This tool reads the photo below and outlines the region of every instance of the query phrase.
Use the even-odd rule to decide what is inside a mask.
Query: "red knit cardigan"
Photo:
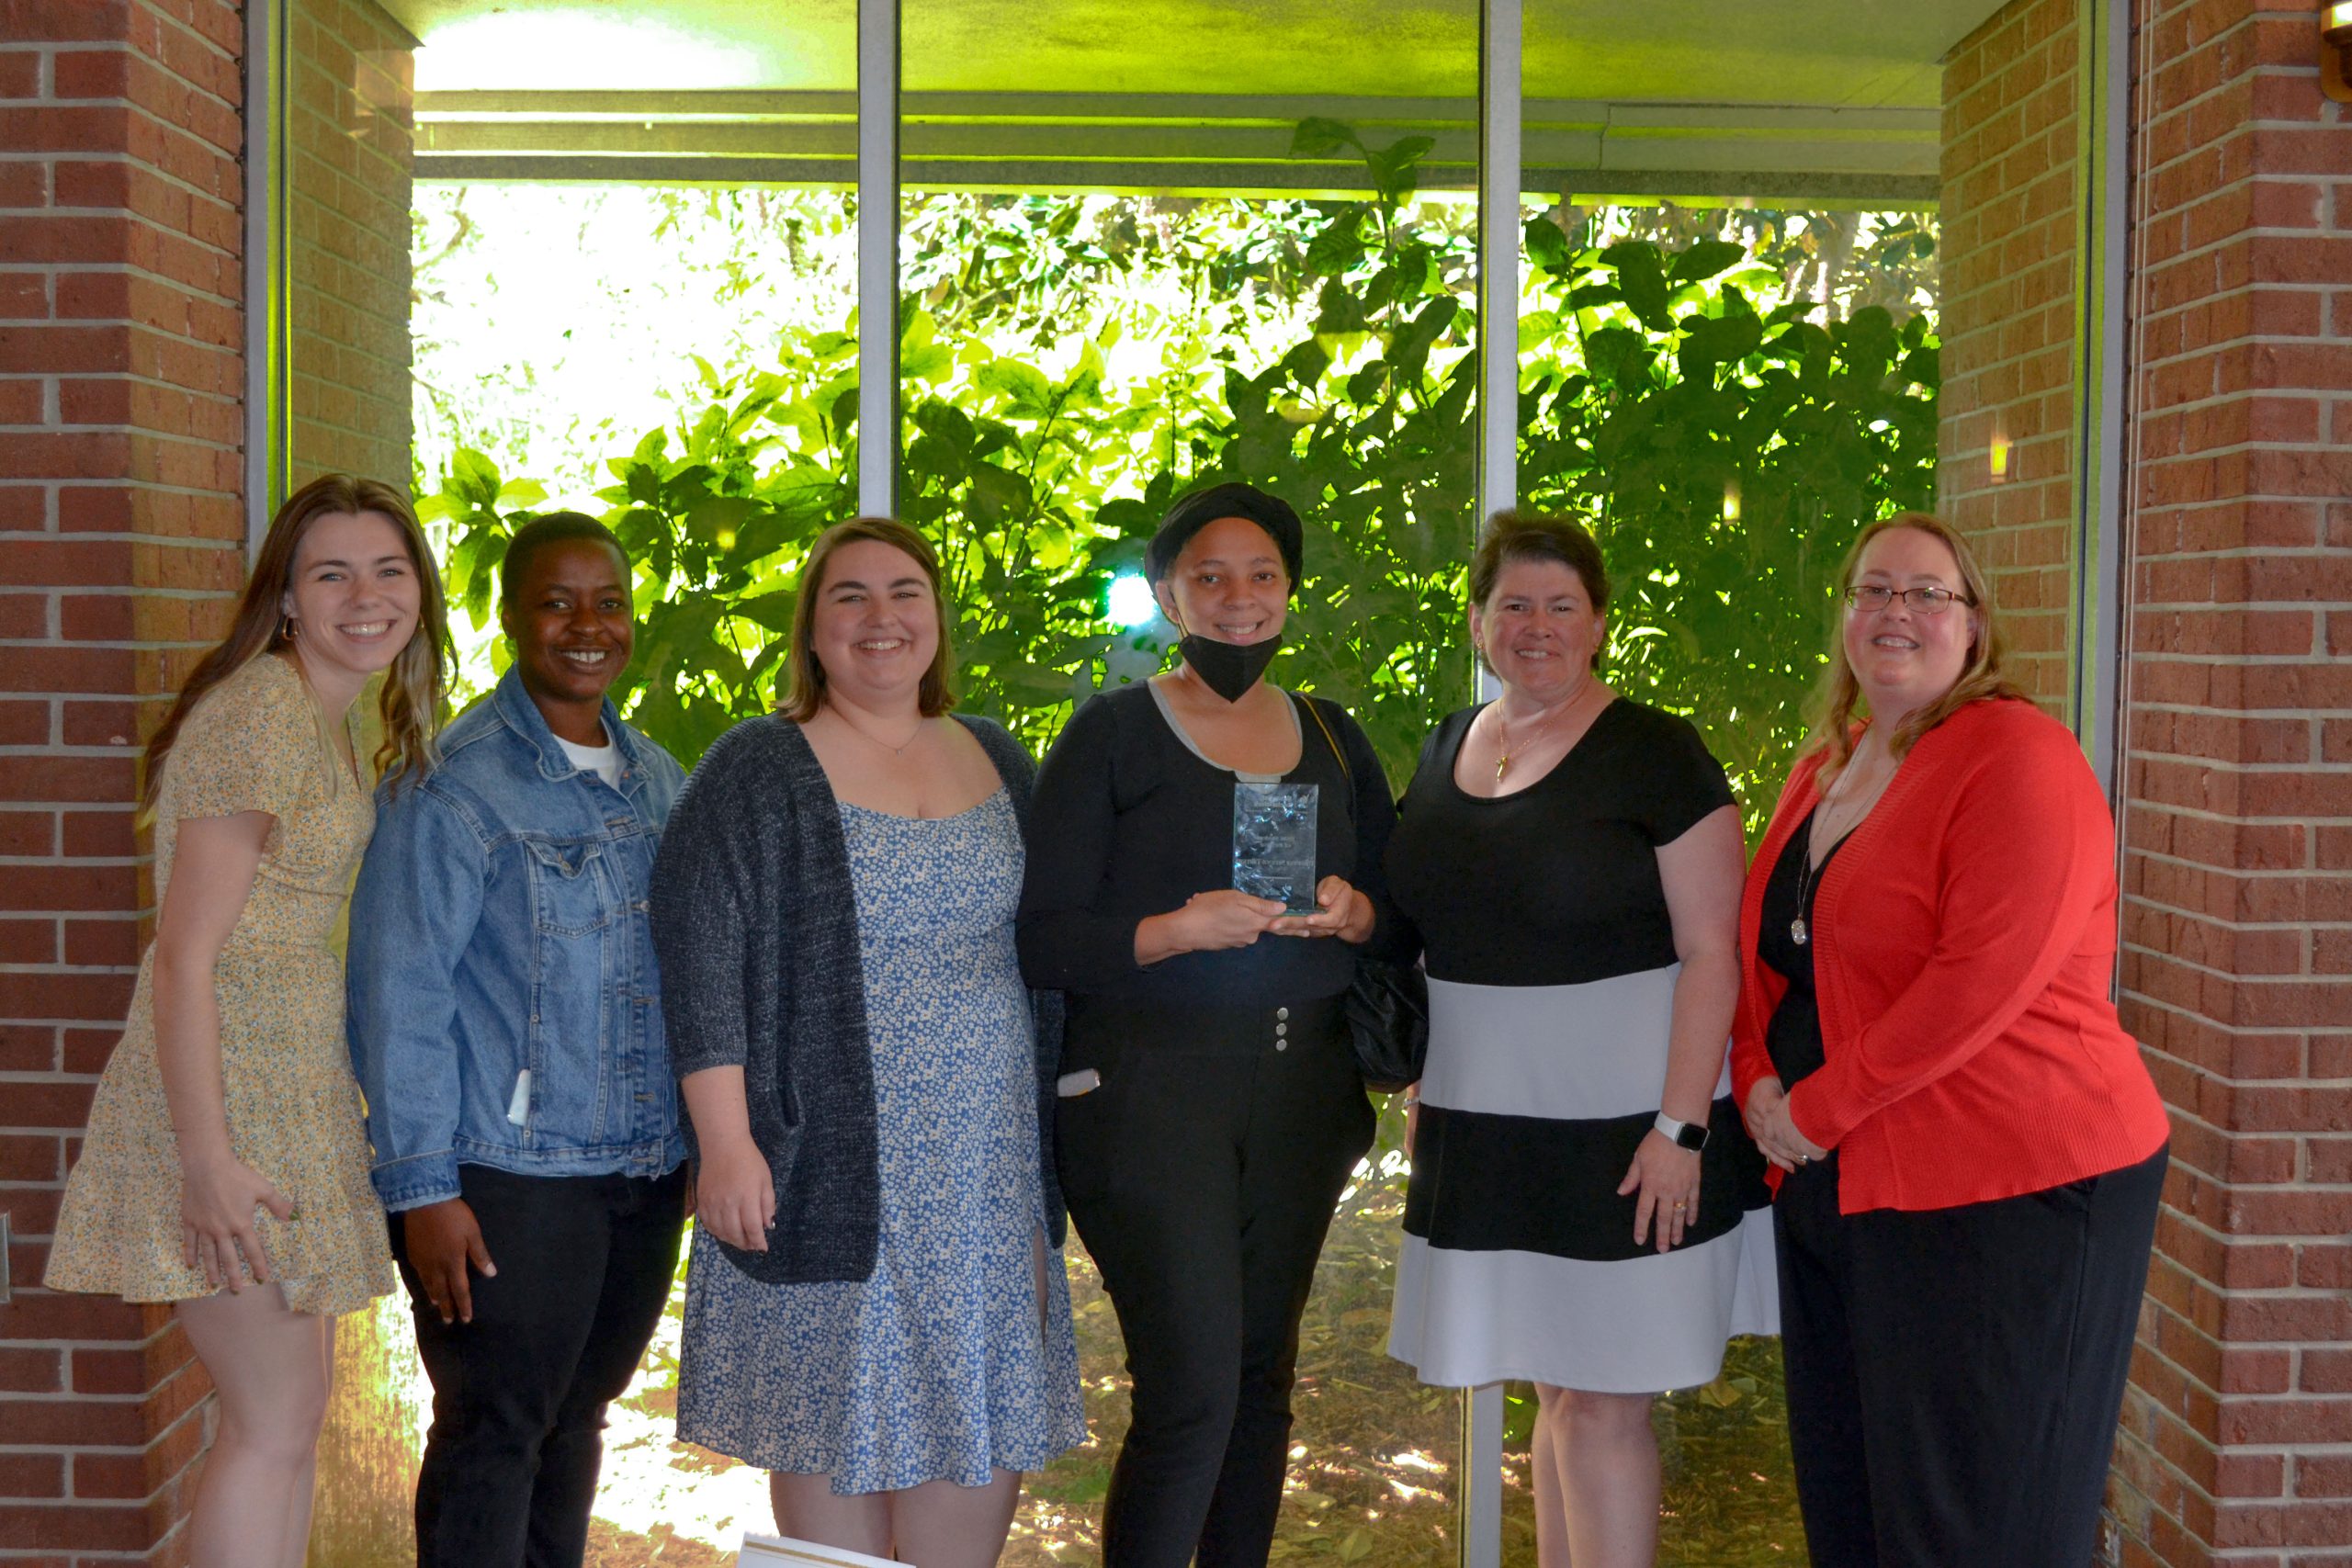
[[[2167,1112],[2109,996],[2117,937],[2112,827],[2107,806],[2073,734],[2028,702],[1996,699],[1970,704],[1922,737],[1908,753],[1880,801],[1825,870],[1815,898],[1813,948],[1826,1064],[1789,1092],[1791,1117],[1809,1140],[1838,1152],[1841,1211],[1936,1209],[2038,1191],[2142,1162],[2169,1136]],[[1738,1103],[1771,1071],[1765,1029],[1787,983],[1757,957],[1763,891],[1785,845],[1816,801],[1821,752],[1794,769],[1745,883],[1741,917],[1743,983],[1731,1060]]]

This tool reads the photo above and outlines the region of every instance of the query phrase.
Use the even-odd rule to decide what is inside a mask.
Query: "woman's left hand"
[[[1798,1130],[1788,1109],[1788,1099],[1776,1077],[1766,1077],[1752,1089],[1744,1116],[1754,1141],[1770,1161],[1787,1170],[1826,1157],[1827,1150],[1811,1142]]]
[[[1322,878],[1317,886],[1317,911],[1312,914],[1280,917],[1268,927],[1269,934],[1303,937],[1336,936],[1357,945],[1369,940],[1376,919],[1370,899],[1340,876],[1331,875]]]
[[[1654,1129],[1645,1135],[1617,1193],[1622,1196],[1639,1191],[1634,1235],[1636,1246],[1649,1245],[1653,1217],[1656,1221],[1656,1248],[1662,1254],[1682,1242],[1687,1224],[1695,1218],[1700,1196],[1701,1159],[1699,1152],[1686,1149]]]

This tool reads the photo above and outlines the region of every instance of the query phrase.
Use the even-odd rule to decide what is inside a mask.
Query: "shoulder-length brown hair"
[[[815,542],[803,564],[789,636],[786,688],[778,706],[779,715],[796,722],[808,722],[822,707],[828,678],[812,648],[813,624],[831,556],[848,544],[867,540],[887,545],[911,558],[922,570],[933,594],[938,637],[936,650],[920,682],[919,709],[923,717],[939,716],[956,705],[949,680],[953,663],[951,612],[943,591],[942,571],[936,552],[919,532],[892,518],[861,516],[829,527]]]
[[[1889,738],[1890,753],[1898,760],[1928,731],[1970,703],[1997,696],[2030,700],[2026,693],[2000,672],[2004,649],[1991,583],[1963,536],[1936,517],[1920,512],[1905,512],[1870,523],[1860,534],[1843,561],[1838,580],[1827,663],[1815,694],[1813,730],[1798,755],[1827,751],[1827,766],[1843,767],[1853,752],[1853,724],[1863,696],[1844,647],[1845,594],[1851,587],[1869,543],[1883,534],[1898,529],[1913,529],[1940,540],[1951,551],[1969,603],[1960,612],[1974,615],[1976,628],[1961,677],[1941,697],[1908,714]]]
[[[442,707],[447,627],[444,592],[431,550],[406,492],[381,482],[345,474],[327,474],[314,479],[288,498],[273,518],[254,563],[228,636],[198,663],[146,750],[140,810],[152,810],[165,760],[187,715],[201,698],[254,658],[291,647],[282,609],[300,542],[318,517],[332,514],[379,513],[398,527],[419,584],[420,608],[417,627],[382,677],[379,699],[382,739],[372,759],[379,773],[398,788],[422,775],[437,759],[434,739]]]

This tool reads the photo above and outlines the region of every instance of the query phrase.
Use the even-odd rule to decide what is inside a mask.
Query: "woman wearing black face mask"
[[[1152,538],[1146,564],[1162,611],[1182,634],[1181,664],[1148,682],[1095,696],[1071,718],[1039,773],[1018,945],[1031,984],[1069,993],[1056,1129],[1063,1194],[1118,1313],[1127,1349],[1134,1417],[1111,1481],[1102,1535],[1105,1568],[1254,1568],[1266,1561],[1283,1490],[1298,1322],[1332,1208],[1372,1134],[1374,1115],[1354,1066],[1341,1009],[1358,952],[1398,931],[1378,871],[1395,810],[1375,754],[1345,710],[1265,683],[1301,563],[1301,525],[1291,506],[1246,484],[1226,484],[1182,498]],[[1313,914],[1233,887],[1237,784],[1273,783],[1317,785]]]

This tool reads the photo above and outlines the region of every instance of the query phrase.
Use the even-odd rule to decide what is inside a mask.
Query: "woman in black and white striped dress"
[[[1386,857],[1393,897],[1423,936],[1431,998],[1431,1040],[1419,1100],[1390,1350],[1432,1385],[1463,1386],[1528,1378],[1539,1387],[1533,1472],[1541,1563],[1589,1568],[1646,1568],[1656,1556],[1660,1473],[1649,1408],[1656,1393],[1712,1381],[1730,1334],[1773,1331],[1775,1301],[1762,1164],[1731,1100],[1724,1059],[1738,984],[1736,936],[1743,860],[1739,819],[1724,773],[1688,721],[1613,694],[1598,676],[1608,584],[1598,546],[1575,523],[1501,515],[1491,524],[1471,570],[1471,634],[1503,694],[1444,720],[1426,745]]]

